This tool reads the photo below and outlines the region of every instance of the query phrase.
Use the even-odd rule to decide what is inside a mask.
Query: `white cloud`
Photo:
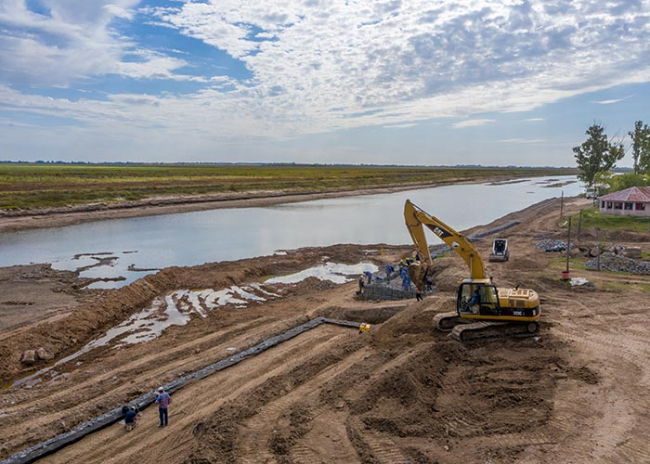
[[[603,105],[607,105],[617,103],[628,99],[632,97],[631,96],[627,96],[622,98],[616,99],[612,99],[599,101],[595,102],[595,103]]]
[[[385,128],[390,129],[398,129],[409,128],[417,126],[417,124],[411,123],[407,123],[403,124],[397,124],[384,126]]]
[[[568,3],[557,1],[456,2],[448,1],[387,1],[371,3],[334,1],[264,0],[254,3],[232,0],[212,0],[204,3],[185,3],[177,8],[148,9],[155,19],[242,60],[253,75],[252,87],[231,97],[250,101],[275,121],[278,135],[299,131],[314,132],[364,125],[385,124],[494,111],[524,111],[574,95],[628,82],[646,81],[650,58],[644,39],[650,31],[650,5],[646,1],[623,9],[620,2],[598,5],[586,0]],[[386,112],[399,112],[404,116],[385,119]]]
[[[472,120],[468,120],[456,123],[451,126],[456,129],[482,126],[489,123],[495,122],[495,120],[493,119],[474,119]]]
[[[0,0],[0,82],[12,85],[67,86],[91,77],[113,74],[136,78],[188,79],[188,76],[178,76],[173,72],[186,64],[183,60],[156,55],[151,52],[138,50],[129,39],[118,36],[111,28],[111,24],[115,19],[131,20],[134,15],[134,8],[141,0],[103,0],[97,1],[75,0],[42,0],[43,14],[31,11],[24,0]],[[141,61],[137,62],[123,60],[126,55],[140,55]]]
[[[527,122],[541,122],[545,121],[545,118],[529,118],[522,121]]]
[[[352,2],[340,0],[211,0],[203,2],[180,1],[163,8],[150,7],[137,10],[138,0],[41,0],[50,13],[34,14],[22,0],[0,0],[0,85],[0,108],[75,119],[91,134],[101,130],[138,137],[143,129],[160,138],[175,135],[207,147],[218,141],[283,139],[365,126],[406,127],[435,118],[470,118],[474,115],[526,111],[579,94],[631,83],[647,82],[650,62],[647,38],[650,34],[650,1],[534,0],[464,0],[379,0],[375,2]],[[252,77],[244,82],[231,76],[183,75],[181,70],[193,59],[170,49],[145,50],[138,37],[120,37],[112,26],[118,20],[164,25],[168,34],[179,34],[196,39],[241,61]],[[12,90],[22,84],[73,86],[78,81],[106,74],[115,74],[141,79],[192,80],[206,84],[204,89],[182,97],[162,91],[155,95],[110,95],[105,101],[46,99]],[[496,121],[492,119],[468,119],[452,125],[456,128],[474,127]],[[544,118],[529,118],[524,121],[537,122]],[[126,61],[125,54],[139,58]],[[202,74],[197,65],[193,74]]]

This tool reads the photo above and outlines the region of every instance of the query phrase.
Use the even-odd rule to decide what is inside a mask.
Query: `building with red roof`
[[[626,216],[650,217],[650,187],[632,187],[627,189],[606,195],[599,198],[599,202],[600,206],[599,210],[601,214],[606,214]]]

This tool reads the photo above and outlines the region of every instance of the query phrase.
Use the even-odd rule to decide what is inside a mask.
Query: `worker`
[[[386,277],[387,281],[390,281],[391,274],[394,272],[394,267],[389,263],[387,264],[386,265]]]
[[[159,413],[160,423],[159,427],[168,426],[168,407],[172,401],[170,395],[166,392],[162,386],[158,388],[158,393],[155,402],[159,408]]]
[[[372,272],[368,271],[366,271],[364,272],[367,278],[367,284],[371,284],[372,278]]]
[[[364,294],[365,288],[364,276],[362,275],[361,274],[358,281],[359,289],[357,292],[358,297],[359,296]]]
[[[125,415],[125,425],[127,430],[130,431],[134,429],[132,428],[135,428],[137,424],[136,419],[138,415],[138,412],[136,406],[132,405],[128,410]]]
[[[402,288],[406,291],[408,291],[410,289],[411,279],[405,272],[402,278]]]
[[[468,303],[467,308],[471,311],[475,313],[477,312],[480,307],[480,294],[479,289],[475,289],[471,298]]]

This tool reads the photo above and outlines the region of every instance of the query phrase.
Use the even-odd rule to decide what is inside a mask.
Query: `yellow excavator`
[[[416,292],[423,294],[432,260],[425,234],[424,225],[462,258],[470,269],[470,277],[461,282],[457,291],[456,312],[438,314],[434,318],[434,326],[440,331],[451,331],[452,337],[459,341],[507,335],[528,335],[536,333],[539,329],[540,307],[538,294],[533,290],[516,288],[498,289],[493,283],[491,278],[487,278],[483,261],[474,246],[463,235],[407,200],[405,204],[404,214],[407,227],[420,258],[409,266],[409,274],[416,286]]]

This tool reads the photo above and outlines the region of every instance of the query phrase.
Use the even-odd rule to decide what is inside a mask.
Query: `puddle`
[[[157,268],[138,268],[133,262],[133,256],[130,256],[138,251],[124,251],[113,253],[109,252],[87,253],[78,254],[68,259],[60,259],[52,262],[52,268],[58,270],[64,270],[78,272],[80,278],[97,279],[105,279],[94,282],[86,287],[89,289],[117,289],[129,284],[147,275],[157,272]]]
[[[256,282],[241,287],[236,285],[220,290],[209,289],[195,290],[177,290],[163,297],[156,298],[149,307],[130,317],[119,325],[110,329],[102,336],[90,342],[78,351],[58,361],[53,365],[42,369],[13,383],[12,388],[20,386],[31,387],[42,381],[41,375],[51,371],[56,367],[71,361],[96,348],[105,347],[112,344],[112,349],[116,349],[129,345],[151,341],[158,337],[170,326],[183,326],[189,322],[193,314],[205,318],[209,312],[227,305],[240,309],[245,308],[250,304],[258,304],[282,296],[282,289],[274,288],[265,288],[265,284],[290,284],[297,283],[309,277],[316,277],[322,280],[329,280],[336,283],[343,283],[353,280],[345,276],[362,274],[364,271],[377,272],[377,266],[370,263],[362,263],[355,265],[334,264],[329,262],[324,265],[318,266],[290,275],[271,279],[262,284]],[[58,374],[53,371],[50,377],[55,378]]]
[[[294,274],[269,279],[264,283],[271,284],[291,284],[300,282],[310,277],[315,277],[321,280],[328,280],[338,284],[342,284],[355,279],[347,276],[354,275],[356,277],[367,271],[374,273],[378,271],[378,267],[371,263],[361,263],[354,265],[350,265],[327,262],[323,265],[313,267]]]

